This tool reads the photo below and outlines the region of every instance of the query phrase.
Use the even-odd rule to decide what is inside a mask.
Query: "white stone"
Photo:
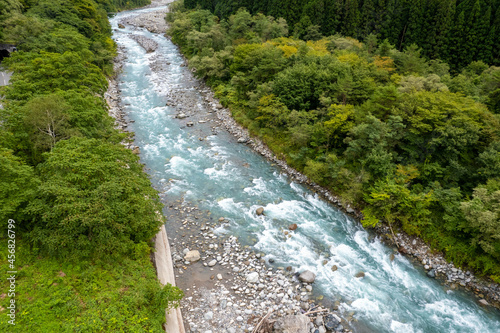
[[[184,258],[186,261],[191,262],[195,262],[201,259],[200,254],[198,250],[194,250],[192,251],[187,252]]]
[[[213,312],[209,311],[205,313],[204,318],[207,320],[212,320],[213,318]]]
[[[303,272],[299,275],[299,280],[303,282],[309,283],[313,283],[315,281],[316,275],[312,272],[308,270],[307,270]]]
[[[259,281],[259,276],[258,272],[252,272],[246,276],[246,279],[248,283],[258,283]]]

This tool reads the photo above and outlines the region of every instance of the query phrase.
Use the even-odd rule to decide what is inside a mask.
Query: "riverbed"
[[[253,150],[250,139],[243,132],[235,136],[225,130],[223,109],[204,85],[193,77],[177,47],[165,36],[127,23],[129,19],[142,13],[153,12],[159,8],[148,8],[118,14],[111,20],[115,39],[124,55],[123,70],[119,77],[120,100],[128,130],[134,132],[136,145],[154,186],[159,190],[166,207],[164,212],[168,219],[166,227],[174,249],[178,285],[186,291],[185,309],[201,312],[186,326],[196,326],[201,333],[213,321],[199,305],[192,306],[188,303],[209,304],[223,312],[234,313],[234,318],[224,318],[237,333],[249,329],[255,324],[245,324],[252,315],[264,312],[290,298],[291,306],[280,309],[285,313],[301,310],[287,291],[292,288],[292,295],[317,303],[323,302],[337,309],[338,313],[358,332],[500,332],[500,316],[496,310],[479,305],[474,297],[460,290],[453,290],[428,277],[423,269],[363,229],[358,222],[304,186],[290,178],[281,168]],[[312,291],[293,279],[293,272],[312,271],[317,275]],[[259,272],[264,288],[258,286],[247,296],[246,275],[254,271]],[[189,265],[183,260],[186,250],[199,250],[202,260]],[[270,302],[259,310],[256,301],[249,310],[250,301],[241,306],[240,300],[247,298],[254,301],[264,299]],[[141,41],[152,41],[153,49],[141,45]],[[225,309],[221,309],[221,298],[227,298]],[[264,215],[258,215],[255,210],[264,207]],[[291,224],[297,224],[297,230],[288,230]],[[274,287],[283,289],[283,294],[274,291]],[[272,280],[266,275],[270,267]],[[231,303],[231,311],[227,310],[227,303]],[[270,290],[261,297],[262,290]]]

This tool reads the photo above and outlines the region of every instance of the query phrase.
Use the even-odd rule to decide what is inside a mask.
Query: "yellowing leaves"
[[[309,55],[320,56],[324,56],[330,54],[330,53],[327,49],[328,40],[324,39],[316,41],[307,41],[307,45],[310,49],[308,53]]]
[[[388,57],[385,57],[375,56],[374,61],[375,66],[380,70],[384,70],[388,72],[391,72],[395,70],[394,62],[392,58]]]
[[[296,47],[288,45],[281,45],[277,47],[282,50],[285,58],[288,58],[293,55],[297,53],[298,49]]]
[[[365,64],[366,62],[367,61],[361,58],[356,53],[348,52],[344,52],[338,56],[337,57],[337,58],[340,62],[347,63],[352,66],[355,66],[360,64],[364,62]]]
[[[347,133],[349,130],[353,125],[352,118],[354,115],[354,106],[349,104],[345,105],[332,104],[328,109],[328,114],[330,119],[323,124],[331,131],[334,132]]]

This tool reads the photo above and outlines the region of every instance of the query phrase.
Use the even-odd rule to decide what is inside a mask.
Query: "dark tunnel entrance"
[[[2,62],[4,58],[8,57],[10,56],[10,52],[8,50],[4,49],[0,49],[0,62]]]
[[[17,51],[15,45],[9,44],[0,44],[0,61],[1,63],[3,59],[10,56],[11,52]]]

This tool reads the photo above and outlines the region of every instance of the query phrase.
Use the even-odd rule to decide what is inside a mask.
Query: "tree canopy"
[[[253,14],[261,13],[277,18],[284,18],[288,23],[290,32],[296,37],[308,40],[320,39],[322,35],[327,36],[339,34],[367,41],[370,36],[375,36],[380,40],[386,40],[401,51],[415,43],[421,49],[422,54],[431,59],[442,59],[448,62],[453,70],[460,70],[471,62],[480,60],[496,66],[500,65],[500,17],[499,13],[500,5],[498,1],[481,0],[467,1],[463,0],[401,1],[392,0],[386,1],[358,0],[340,1],[314,0],[299,1],[267,0],[250,1],[246,0],[224,0],[220,1],[198,0],[184,0],[185,6],[191,9],[199,6],[212,12],[223,19],[227,19],[243,7]]]

